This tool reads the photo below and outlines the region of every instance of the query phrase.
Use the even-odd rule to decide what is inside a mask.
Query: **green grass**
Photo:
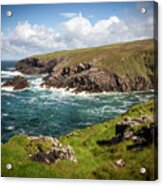
[[[44,164],[32,161],[28,159],[28,154],[33,152],[38,143],[42,145],[46,149],[51,144],[40,140],[37,144],[33,144],[31,148],[29,145],[29,140],[27,136],[15,136],[11,138],[8,142],[2,145],[2,176],[29,177],[36,177],[59,178],[73,178],[102,179],[123,179],[130,180],[134,179],[139,180],[154,180],[155,178],[154,170],[155,164],[154,160],[155,158],[154,154],[157,149],[152,145],[149,146],[140,151],[135,152],[126,150],[126,145],[131,143],[130,140],[122,142],[118,144],[111,146],[100,146],[95,143],[99,140],[103,140],[112,138],[115,134],[115,124],[119,121],[125,116],[129,116],[132,118],[137,117],[141,115],[153,115],[154,109],[154,100],[147,101],[149,102],[139,104],[134,106],[125,113],[104,123],[96,124],[92,126],[86,128],[73,131],[68,135],[59,137],[59,139],[64,145],[68,144],[72,146],[75,151],[78,163],[76,163],[66,160],[59,161],[57,164],[49,165]],[[119,167],[115,166],[115,160],[122,159],[126,161],[126,165],[123,167]],[[140,175],[139,171],[141,167],[145,167],[148,171],[144,175]],[[11,163],[14,167],[10,170],[6,169],[6,163]],[[79,132],[79,136],[69,135],[75,132]],[[150,124],[148,123],[144,123],[143,126]]]
[[[148,64],[154,64],[155,62],[154,55],[155,57],[155,44],[156,44],[154,40],[150,39],[151,40],[143,40],[124,43],[113,44],[111,45],[103,46],[92,48],[88,48],[72,50],[59,51],[51,53],[32,56],[37,58],[42,62],[48,62],[49,60],[58,59],[65,59],[61,62],[54,68],[59,69],[65,67],[76,66],[77,64],[84,63],[88,63],[92,65],[94,67],[102,68],[112,72],[114,72],[121,77],[125,77],[126,76],[130,78],[134,76],[139,76],[139,75],[147,79],[148,75],[152,74],[151,68],[147,68]]]

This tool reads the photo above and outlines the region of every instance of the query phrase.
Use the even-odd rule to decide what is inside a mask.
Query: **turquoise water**
[[[103,122],[120,114],[125,112],[132,104],[143,102],[153,97],[153,92],[133,93],[112,93],[90,94],[82,93],[76,94],[71,91],[67,91],[64,89],[45,89],[40,87],[43,75],[26,76],[30,82],[30,88],[22,91],[13,91],[12,87],[8,88],[1,88],[1,96],[2,106],[1,110],[2,128],[1,126],[2,134],[2,142],[6,141],[12,136],[16,134],[23,133],[30,135],[50,135],[58,137],[59,136],[67,133],[75,129],[82,128],[92,125],[99,122]],[[16,62],[12,62],[2,61],[1,79],[2,83],[11,78],[19,74],[19,72],[12,72]]]

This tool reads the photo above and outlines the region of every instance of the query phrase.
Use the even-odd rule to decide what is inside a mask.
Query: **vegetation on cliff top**
[[[131,140],[127,140],[110,146],[108,145],[101,146],[97,144],[97,141],[102,140],[106,140],[110,139],[115,136],[115,128],[116,124],[126,116],[132,118],[139,117],[142,115],[153,116],[154,110],[154,101],[152,100],[145,103],[142,103],[134,106],[130,109],[126,113],[119,116],[104,123],[97,124],[84,129],[80,129],[73,131],[69,134],[65,136],[61,136],[59,139],[60,142],[65,145],[70,145],[73,147],[78,162],[76,163],[66,160],[59,161],[57,164],[53,164],[49,165],[42,163],[40,163],[29,160],[28,156],[31,151],[37,150],[38,143],[32,147],[32,149],[28,146],[29,142],[29,138],[26,136],[15,136],[6,143],[2,145],[2,176],[29,177],[36,177],[59,178],[71,178],[104,179],[122,179],[131,180],[135,179],[142,180],[152,180],[156,179],[154,170],[156,165],[155,158],[155,153],[158,149],[152,144],[151,144],[138,151],[128,151],[126,147],[131,144]],[[114,164],[118,159],[122,159],[126,162],[125,166],[119,167]],[[39,141],[43,149],[47,149],[50,145],[49,142]],[[6,169],[6,163],[11,163],[13,167],[10,171]],[[146,174],[140,174],[140,170],[141,166],[146,168]],[[142,124],[142,127],[149,125],[149,121]],[[139,127],[135,126],[133,130],[138,130]]]
[[[155,40],[150,39],[148,40],[144,40],[122,43],[114,44],[110,45],[92,48],[81,49],[61,51],[46,54],[31,56],[37,58],[41,61],[45,62],[56,58],[63,58],[63,64],[62,62],[57,65],[57,69],[63,68],[64,67],[68,67],[82,63],[88,63],[92,65],[94,67],[102,68],[113,71],[114,72],[121,77],[125,76],[127,73],[128,77],[138,76],[142,76],[146,79],[147,75],[152,75],[153,73],[150,68],[146,68],[148,67],[146,66],[151,67],[154,65],[155,61],[154,55],[156,45]]]

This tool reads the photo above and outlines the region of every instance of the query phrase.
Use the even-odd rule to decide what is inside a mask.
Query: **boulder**
[[[9,80],[2,85],[2,87],[13,87],[14,90],[19,90],[24,89],[29,87],[29,85],[28,81],[25,77],[21,76],[15,76],[15,77]]]
[[[29,159],[33,160],[31,161],[36,161],[41,163],[52,164],[57,163],[58,161],[66,159],[72,161],[76,163],[77,161],[76,156],[75,158],[75,153],[73,149],[70,145],[63,146],[58,140],[58,139],[50,137],[36,137],[36,138],[31,137],[29,138],[30,142],[30,148],[32,144],[36,144],[38,143],[37,147],[37,151],[33,154],[29,154]],[[47,150],[43,150],[41,145],[39,144],[42,142],[47,142],[52,144],[50,148]]]

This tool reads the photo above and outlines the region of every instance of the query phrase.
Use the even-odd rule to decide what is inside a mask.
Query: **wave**
[[[9,87],[1,87],[1,90],[3,90],[8,92],[12,92],[13,91],[13,87],[11,86],[7,86]]]
[[[123,96],[132,94],[145,93],[152,93],[155,91],[151,89],[152,90],[146,91],[140,91],[124,92],[105,92],[107,91],[100,92],[90,93],[85,91],[79,92],[75,92],[75,88],[73,88],[69,89],[68,87],[64,88],[56,88],[54,87],[48,88],[42,87],[45,89],[53,91],[57,91],[63,94],[77,95],[82,96],[86,96],[84,97],[91,96],[106,95],[121,95]]]
[[[42,82],[42,77],[38,77],[40,78],[31,79],[30,82],[30,83],[32,87],[30,88],[38,88],[38,89],[42,87],[40,86],[43,81]]]
[[[5,117],[9,115],[6,113],[2,113],[2,117]]]
[[[12,71],[15,70],[15,67],[10,67],[6,69]]]
[[[13,126],[7,126],[6,128],[5,126],[5,130],[10,131],[14,130],[16,128]]]
[[[12,93],[14,92],[10,91],[6,91],[8,92],[3,92],[2,91],[1,96],[8,96],[12,97],[17,98],[18,96]]]
[[[30,89],[28,87],[23,89],[18,90],[14,90],[14,87],[10,86],[2,87],[1,85],[1,90],[8,92],[20,92]],[[2,93],[2,95],[6,95],[4,94]],[[10,96],[11,96],[11,95],[10,94]]]
[[[19,75],[23,76],[25,75],[18,71],[1,71],[1,76],[4,78],[11,77]]]
[[[41,93],[41,98],[46,98],[44,99],[50,100],[57,101],[65,99],[72,99],[72,102],[74,102],[74,99],[83,100],[94,100],[99,101],[99,100],[104,103],[106,102],[109,104],[113,104],[111,103],[115,101],[118,102],[121,100],[121,101],[125,99],[127,95],[130,96],[130,95],[135,96],[133,95],[137,96],[137,99],[147,100],[146,99],[147,97],[142,98],[142,96],[141,94],[148,93],[152,93],[149,91],[144,92],[140,92],[139,91],[140,95],[136,95],[139,93],[137,92],[124,93],[120,92],[110,92],[94,93],[84,92],[86,91],[79,92],[75,92],[75,89],[62,88],[58,88],[52,87],[51,88],[41,87],[42,79],[40,78],[38,78],[36,79],[31,80],[31,85],[30,89],[32,92],[36,92],[40,91]],[[133,100],[129,100],[128,99],[129,103],[126,103],[126,106]],[[149,95],[148,98],[152,97],[153,96]],[[101,96],[105,98],[101,100]],[[112,99],[107,99],[110,97]]]

